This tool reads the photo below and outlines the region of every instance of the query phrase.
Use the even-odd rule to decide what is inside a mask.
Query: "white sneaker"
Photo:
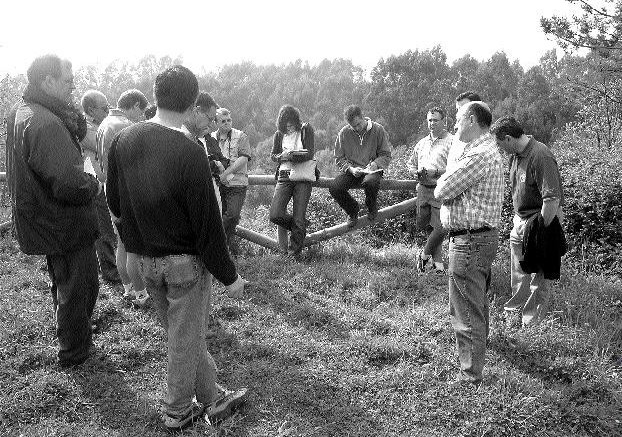
[[[234,391],[225,390],[220,397],[205,408],[204,420],[209,424],[214,424],[227,418],[242,404],[247,400],[247,388],[242,388]]]
[[[132,300],[133,304],[140,307],[144,306],[149,298],[149,295],[146,290],[141,291],[143,292],[134,292],[134,299]]]
[[[130,288],[125,289],[123,296],[124,299],[129,300],[133,300],[137,298],[136,293],[132,286],[128,287]]]

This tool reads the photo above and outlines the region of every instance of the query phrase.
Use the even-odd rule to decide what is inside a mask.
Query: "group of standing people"
[[[36,58],[28,69],[28,85],[22,99],[8,116],[7,171],[17,240],[23,253],[45,255],[51,280],[59,346],[58,358],[61,366],[77,366],[87,360],[92,342],[91,318],[99,290],[97,262],[104,280],[123,283],[125,295],[139,305],[152,296],[160,324],[167,332],[167,386],[162,417],[167,428],[180,429],[201,417],[209,421],[222,419],[247,398],[247,389],[227,390],[216,383],[216,365],[205,344],[206,317],[211,307],[212,276],[222,283],[230,297],[240,297],[246,283],[233,262],[231,241],[246,194],[251,149],[246,134],[232,127],[231,111],[219,107],[209,94],[199,91],[197,77],[184,66],[175,65],[159,73],[154,83],[155,112],[145,121],[149,101],[138,89],[123,93],[112,109],[103,93],[93,90],[86,92],[81,101],[86,118],[72,103],[73,75],[71,63],[52,54]],[[455,136],[446,131],[444,110],[434,107],[426,114],[430,134],[415,146],[408,167],[418,180],[418,221],[429,237],[417,260],[421,270],[431,258],[437,271],[445,270],[440,250],[444,236],[449,235],[449,302],[461,366],[459,381],[481,383],[488,331],[488,299],[491,265],[496,255],[504,185],[501,149],[511,154],[512,196],[516,213],[511,239],[513,297],[505,304],[508,311],[521,311],[524,325],[542,320],[548,302],[547,279],[559,277],[559,264],[541,255],[543,240],[547,254],[563,254],[563,232],[560,225],[563,196],[555,158],[547,147],[525,134],[517,120],[506,116],[493,124],[489,106],[475,98],[459,98]],[[270,221],[291,231],[290,252],[297,257],[303,248],[306,231],[306,210],[317,171],[314,165],[314,131],[294,106],[284,105],[278,113],[271,157],[277,164],[275,192],[270,209]],[[364,116],[360,107],[352,105],[344,110],[346,124],[337,135],[334,160],[340,171],[329,190],[348,217],[347,226],[356,227],[361,207],[348,191],[356,186],[364,189],[368,220],[377,219],[379,182],[391,159],[391,147],[384,127]],[[286,206],[293,198],[291,215]]]

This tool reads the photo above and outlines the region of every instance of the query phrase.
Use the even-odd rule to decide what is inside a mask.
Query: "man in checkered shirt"
[[[456,163],[438,180],[434,195],[441,203],[441,222],[449,234],[449,287],[450,317],[455,334],[461,370],[457,381],[480,385],[482,378],[489,325],[489,307],[486,292],[486,286],[490,273],[490,268],[497,251],[499,226],[504,192],[503,163],[494,138],[488,133],[493,117],[487,105],[480,102],[470,102],[459,109],[456,118],[456,137],[466,145],[464,151]]]
[[[440,273],[444,271],[441,248],[445,233],[440,221],[440,202],[434,198],[434,191],[439,177],[445,172],[448,153],[454,137],[446,131],[446,115],[444,110],[438,107],[432,107],[427,114],[427,121],[429,134],[417,143],[407,164],[410,173],[418,178],[417,193],[417,207],[416,216],[418,229],[426,231],[428,236],[424,248],[419,252],[417,262],[418,269],[423,272],[429,259],[432,258],[436,271]]]

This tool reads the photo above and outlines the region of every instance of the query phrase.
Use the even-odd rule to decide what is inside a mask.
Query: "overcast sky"
[[[315,65],[323,59],[346,58],[369,70],[381,59],[415,49],[424,50],[440,45],[451,62],[467,54],[483,61],[498,51],[504,51],[511,60],[518,59],[525,69],[535,65],[544,52],[556,46],[540,31],[539,22],[541,16],[571,15],[572,9],[565,0],[457,0],[435,1],[396,0],[354,1],[328,0],[295,1],[273,0],[240,1],[140,0],[3,0],[0,30],[0,74],[24,72],[33,58],[40,54],[54,52],[70,59],[76,67],[87,64],[104,66],[116,59],[136,61],[147,54],[181,56],[186,65],[197,72],[212,71],[223,65],[249,60],[259,64],[283,64],[300,58]]]

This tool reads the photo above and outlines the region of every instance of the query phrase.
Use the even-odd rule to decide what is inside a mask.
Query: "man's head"
[[[27,71],[27,75],[29,84],[40,89],[48,95],[67,103],[71,103],[72,99],[72,93],[75,88],[71,62],[67,60],[62,59],[56,55],[48,54],[37,58],[32,62]]]
[[[363,117],[362,111],[360,107],[356,105],[349,105],[344,111],[344,117],[350,126],[354,130],[360,134],[364,133],[367,127],[367,120]]]
[[[439,137],[445,129],[445,112],[442,108],[438,107],[433,107],[428,111],[427,116],[427,124],[431,135],[435,137]]]
[[[82,95],[81,103],[84,113],[92,118],[96,124],[100,124],[103,119],[108,115],[109,105],[107,98],[102,92],[95,90],[88,90]]]
[[[190,111],[185,124],[191,132],[198,136],[202,136],[210,133],[216,130],[216,113],[218,106],[211,96],[206,92],[201,91],[198,96],[194,107],[192,111]]]
[[[199,91],[197,78],[189,69],[180,65],[174,65],[169,67],[157,75],[154,85],[154,92],[157,108],[178,113],[183,113],[193,108],[197,99]]]
[[[231,113],[228,109],[224,108],[220,108],[216,111],[217,117],[217,123],[219,134],[226,135],[232,128],[232,122]]]
[[[491,126],[490,131],[494,135],[498,147],[505,152],[513,154],[521,152],[523,148],[519,140],[524,135],[524,131],[521,125],[514,117],[508,116],[504,116],[495,121],[495,123]]]
[[[487,105],[482,102],[470,102],[460,107],[456,116],[456,135],[461,142],[468,142],[472,141],[485,133],[489,130],[492,120],[492,115]]]
[[[144,112],[148,105],[148,101],[144,94],[139,90],[135,89],[131,89],[122,93],[117,102],[117,108],[122,110],[130,120],[136,122],[144,120]]]
[[[467,91],[460,94],[456,97],[455,102],[457,111],[459,108],[467,103],[474,101],[482,101],[481,97],[476,93],[471,91]]]

